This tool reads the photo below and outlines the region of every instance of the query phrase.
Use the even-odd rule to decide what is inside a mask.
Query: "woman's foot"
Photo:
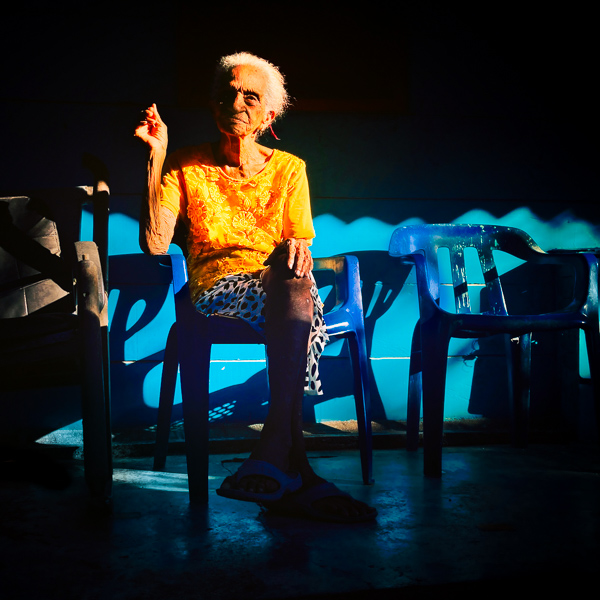
[[[268,462],[249,458],[242,464],[236,473],[226,478],[217,491],[218,495],[234,499],[253,502],[274,501],[281,499],[284,495],[298,490],[302,485],[302,478],[298,472],[285,472]]]
[[[222,488],[234,487],[241,490],[253,493],[273,493],[279,490],[281,483],[281,478],[278,473],[287,474],[291,472],[297,475],[298,469],[290,467],[289,460],[291,441],[289,437],[283,436],[276,428],[265,425],[261,433],[261,437],[251,454],[236,473],[224,480]],[[273,468],[259,468],[258,470],[247,467],[246,463],[252,464],[269,463]],[[275,430],[274,434],[269,432]]]

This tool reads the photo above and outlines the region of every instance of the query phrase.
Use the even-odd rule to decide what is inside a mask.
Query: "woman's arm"
[[[283,221],[283,240],[265,263],[269,265],[269,261],[282,253],[284,254],[287,266],[297,278],[308,277],[313,267],[313,260],[309,247],[315,235],[311,213],[310,198],[305,162],[296,158],[292,164],[293,170],[287,185],[287,197],[284,210]]]
[[[135,130],[135,135],[147,144],[149,148],[149,155],[147,171],[147,186],[141,207],[140,224],[140,245],[143,251],[150,254],[165,254],[172,240],[177,220],[176,216],[167,208],[160,205],[162,170],[166,156],[168,140],[167,127],[160,117],[155,104],[145,111],[146,117]]]

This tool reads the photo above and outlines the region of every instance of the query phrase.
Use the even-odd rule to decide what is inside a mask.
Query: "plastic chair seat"
[[[424,471],[427,476],[441,476],[445,385],[449,340],[453,338],[474,338],[498,334],[507,334],[509,386],[514,412],[517,445],[526,444],[530,392],[531,332],[580,328],[585,333],[594,391],[596,414],[600,432],[600,334],[598,316],[598,259],[591,253],[546,253],[524,232],[515,228],[485,225],[441,224],[403,227],[394,230],[390,241],[389,254],[415,265],[420,317],[413,335],[410,363],[407,421],[407,446],[410,451],[417,449],[419,421],[422,401],[423,417]],[[576,275],[572,296],[564,309],[540,314],[509,314],[494,256],[495,251],[504,252],[538,268],[544,265],[571,266]],[[467,280],[464,251],[469,248],[475,248],[488,301],[486,311],[476,312]],[[455,312],[440,306],[440,291],[442,284],[439,273],[440,248],[447,248],[452,279]]]

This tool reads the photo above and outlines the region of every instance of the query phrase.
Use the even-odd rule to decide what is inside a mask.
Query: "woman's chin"
[[[247,133],[248,125],[240,120],[227,120],[223,121],[217,121],[217,125],[220,131],[223,133],[231,135],[243,135]]]

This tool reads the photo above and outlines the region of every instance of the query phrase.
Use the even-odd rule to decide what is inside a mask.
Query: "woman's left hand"
[[[309,248],[307,240],[303,239],[287,238],[280,243],[263,264],[268,265],[273,264],[276,259],[280,258],[281,262],[285,260],[288,268],[293,271],[296,277],[300,278],[308,276],[313,267],[313,260]]]

